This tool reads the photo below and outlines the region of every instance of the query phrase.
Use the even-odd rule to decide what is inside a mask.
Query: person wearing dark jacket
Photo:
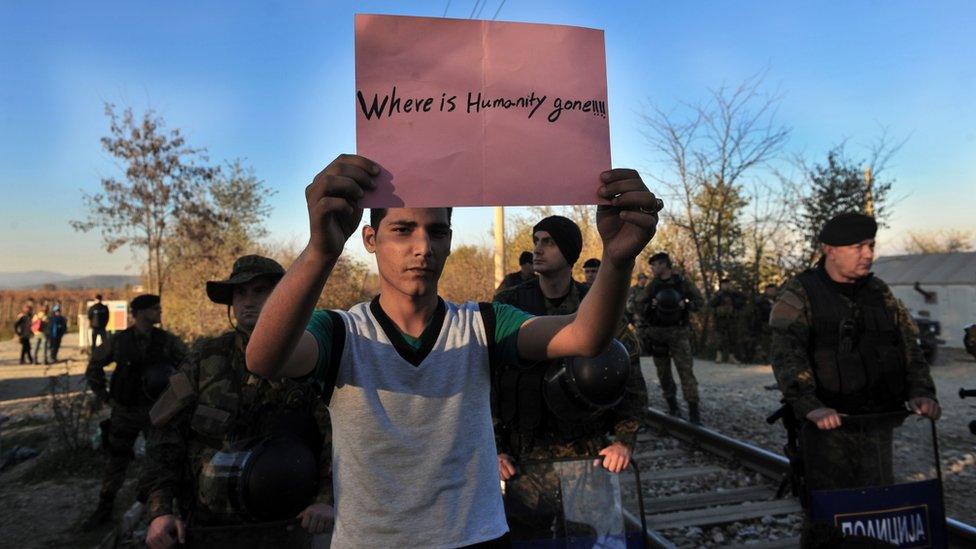
[[[109,319],[109,309],[102,301],[102,294],[96,295],[96,303],[91,306],[87,312],[87,316],[91,332],[91,349],[93,352],[98,344],[97,340],[104,344],[106,339],[107,331],[106,331]]]
[[[25,304],[21,312],[18,316],[14,323],[14,331],[21,345],[20,364],[30,364],[34,362],[31,350],[31,338],[33,334],[31,327],[33,312],[30,305]]]
[[[497,289],[496,293],[500,292],[508,288],[514,287],[531,280],[535,278],[536,274],[533,268],[533,255],[530,251],[525,251],[520,254],[519,261],[520,270],[506,275]]]
[[[515,476],[518,463],[533,460],[601,455],[603,468],[617,474],[629,465],[643,411],[647,404],[646,386],[639,368],[640,345],[632,327],[622,317],[617,326],[616,337],[629,350],[630,370],[623,397],[618,404],[583,422],[572,422],[561,417],[544,403],[540,406],[530,404],[544,402],[542,379],[554,364],[549,361],[541,361],[526,369],[509,369],[500,375],[494,386],[496,421],[495,434],[501,480],[509,482],[506,489],[510,527],[521,536],[545,526],[537,524],[539,516],[527,520],[526,507],[537,513],[543,509],[533,507],[542,494],[559,490],[559,477],[551,471],[542,479]],[[549,216],[533,227],[533,240],[536,244],[533,265],[540,277],[495,295],[495,301],[513,306],[536,316],[575,314],[592,286],[572,280],[572,266],[578,259],[582,245],[581,231],[574,222],[562,216]]]
[[[98,507],[83,523],[83,530],[88,531],[110,520],[115,498],[125,479],[127,467],[134,457],[133,445],[140,432],[145,433],[150,425],[149,410],[155,400],[166,387],[170,377],[189,352],[178,336],[154,326],[161,321],[160,296],[145,294],[133,299],[130,305],[135,324],[120,332],[97,349],[91,358],[85,375],[89,386],[95,395],[97,408],[106,402],[112,407],[110,419],[102,423],[103,445],[108,454],[108,462],[103,476]],[[106,381],[104,368],[114,362],[116,366],[110,382]]]
[[[68,327],[67,320],[61,313],[61,304],[55,304],[52,308],[52,314],[49,318],[47,329],[47,336],[49,343],[49,356],[51,364],[58,362],[58,354],[62,339],[66,332]]]

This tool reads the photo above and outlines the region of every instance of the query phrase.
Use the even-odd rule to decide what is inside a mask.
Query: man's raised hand
[[[600,174],[601,184],[598,195],[612,203],[599,206],[597,216],[598,227],[603,243],[605,257],[617,266],[629,265],[643,249],[655,234],[658,220],[658,214],[664,203],[649,191],[637,172],[631,169],[611,169]]]
[[[376,189],[373,178],[380,173],[380,167],[374,162],[359,155],[341,154],[317,175],[305,191],[310,223],[310,248],[327,255],[338,256],[341,252],[345,243],[358,226],[363,214],[363,208],[358,205],[366,192]]]

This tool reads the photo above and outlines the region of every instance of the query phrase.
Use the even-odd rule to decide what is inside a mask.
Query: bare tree
[[[150,109],[137,119],[129,107],[119,116],[113,104],[105,104],[105,113],[110,121],[110,135],[101,139],[101,146],[119,162],[124,178],[107,177],[101,180],[102,192],[93,194],[82,192],[88,211],[87,220],[69,222],[75,230],[87,232],[99,227],[107,251],[111,253],[125,245],[145,251],[149,287],[162,292],[164,269],[163,250],[175,220],[182,216],[210,215],[201,209],[198,201],[205,183],[213,177],[214,168],[198,164],[207,160],[204,149],[189,147],[178,128],[164,133],[165,122]]]
[[[722,87],[712,91],[708,100],[700,104],[681,103],[679,112],[669,112],[656,106],[642,116],[643,132],[652,152],[664,165],[664,171],[654,176],[664,187],[666,200],[665,219],[687,233],[693,248],[701,283],[707,296],[711,295],[716,277],[729,271],[743,251],[741,237],[741,214],[749,199],[742,186],[747,177],[764,166],[777,155],[788,138],[789,130],[775,121],[779,97],[761,92],[763,77],[761,73],[732,88]]]
[[[742,233],[746,252],[743,275],[752,289],[759,291],[761,285],[771,283],[780,283],[790,271],[795,245],[795,237],[789,229],[793,212],[789,204],[789,196],[784,187],[759,181],[747,187],[747,197],[748,205],[745,209],[745,220]]]

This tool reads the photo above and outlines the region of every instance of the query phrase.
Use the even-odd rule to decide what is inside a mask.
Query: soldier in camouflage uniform
[[[332,515],[331,454],[331,429],[327,410],[314,384],[290,379],[271,382],[248,373],[245,363],[245,348],[265,300],[285,271],[276,261],[252,254],[238,259],[228,280],[207,282],[207,294],[213,302],[232,306],[236,328],[218,337],[200,340],[151,411],[152,424],[147,451],[144,485],[148,494],[147,513],[150,523],[146,543],[151,547],[172,547],[178,542],[199,546],[236,547],[240,544],[295,547],[308,546],[311,535],[325,531]],[[318,484],[318,496],[298,515],[306,531],[277,524],[262,526],[233,500],[227,479],[216,471],[212,459],[217,453],[269,435],[291,435],[304,442],[319,456],[319,478],[308,480]]]
[[[772,367],[781,392],[798,420],[814,423],[821,433],[838,428],[844,421],[843,416],[891,412],[905,409],[906,401],[914,412],[937,420],[941,412],[928,366],[917,344],[917,328],[903,304],[896,299],[885,283],[870,274],[877,226],[873,218],[855,213],[839,215],[827,222],[819,235],[824,254],[817,266],[786,282],[770,314]],[[890,475],[892,425],[881,425],[841,432],[836,436],[819,436],[816,446],[805,449],[807,484],[810,489],[870,486],[884,482]]]
[[[102,423],[102,444],[108,455],[108,461],[102,481],[98,506],[82,525],[83,530],[89,531],[110,520],[116,494],[123,485],[129,463],[134,459],[133,446],[140,432],[145,434],[149,426],[149,408],[165,386],[166,380],[188,353],[186,347],[178,337],[155,326],[162,320],[159,296],[146,294],[135,297],[129,305],[135,324],[120,332],[96,349],[88,365],[85,377],[96,398],[95,409],[107,402],[111,407],[110,419]],[[109,384],[106,380],[104,368],[112,363],[116,365]]]
[[[653,254],[648,261],[655,278],[648,284],[637,298],[637,304],[644,309],[645,327],[641,332],[641,340],[652,354],[663,394],[668,406],[670,415],[681,416],[676,394],[677,390],[671,367],[672,359],[681,383],[682,392],[689,409],[689,420],[696,424],[701,424],[697,383],[693,370],[693,359],[690,342],[691,332],[689,322],[689,313],[699,310],[703,304],[703,298],[694,284],[673,270],[672,262],[667,253]],[[664,290],[676,291],[678,298],[675,307],[668,309],[658,298]]]
[[[623,317],[617,327],[617,338],[627,347],[631,361],[631,371],[622,402],[590,422],[582,424],[566,424],[548,410],[542,395],[542,380],[549,363],[539,363],[528,369],[508,369],[495,384],[494,407],[501,479],[508,482],[508,503],[516,500],[514,515],[509,517],[513,533],[521,527],[538,529],[538,524],[518,525],[519,506],[536,511],[551,507],[559,490],[559,479],[553,470],[537,482],[520,482],[520,477],[515,477],[517,462],[524,461],[602,455],[604,467],[616,474],[628,466],[639,426],[639,419],[646,405],[646,389],[639,365],[640,346],[635,332]],[[495,301],[515,306],[534,315],[564,315],[576,312],[590,286],[572,280],[571,270],[580,253],[582,242],[580,230],[571,220],[561,216],[549,216],[533,227],[534,255],[533,267],[540,277],[496,294]]]
[[[718,348],[716,356],[716,363],[730,363],[737,364],[738,360],[735,355],[739,341],[740,313],[743,309],[745,304],[745,299],[742,293],[732,289],[732,281],[728,278],[721,278],[719,291],[712,296],[709,305],[713,313],[714,328],[717,339]]]
[[[630,322],[636,330],[639,337],[646,324],[644,317],[644,307],[638,305],[637,299],[648,282],[648,277],[643,273],[637,274],[637,284],[629,289],[625,308],[625,312]],[[645,347],[642,340],[642,354],[646,354],[649,349]]]

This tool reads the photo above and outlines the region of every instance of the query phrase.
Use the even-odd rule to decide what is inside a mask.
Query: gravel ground
[[[706,452],[702,452],[671,438],[654,438],[646,442],[639,443],[635,458],[643,471],[717,465],[729,468],[721,473],[702,475],[691,479],[645,481],[644,497],[647,510],[653,511],[655,497],[662,497],[717,492],[738,488],[764,486],[776,490],[769,480],[756,473],[741,468]],[[720,547],[799,537],[802,519],[798,514],[778,516],[766,516],[759,519],[705,527],[693,526],[661,530],[660,534],[679,547]],[[685,453],[679,456],[649,457],[647,453],[673,449],[682,449]]]
[[[703,421],[708,426],[728,435],[780,453],[786,442],[785,431],[780,424],[769,426],[764,419],[779,407],[780,394],[778,390],[768,390],[764,387],[775,382],[769,365],[718,365],[711,361],[695,360],[695,371],[699,384]],[[961,351],[949,349],[944,351],[932,371],[944,416],[938,423],[940,449],[946,505],[949,517],[971,524],[976,524],[976,505],[973,498],[976,493],[976,437],[969,432],[968,423],[976,418],[976,399],[959,399],[958,394],[959,387],[976,388],[976,360]],[[660,409],[665,408],[654,366],[650,358],[643,358],[642,368],[650,395],[651,405]]]

